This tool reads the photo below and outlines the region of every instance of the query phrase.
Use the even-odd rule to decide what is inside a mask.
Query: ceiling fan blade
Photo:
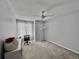
[[[37,18],[41,18],[41,16],[37,15],[32,15],[31,17]]]
[[[46,17],[55,16],[53,15],[46,15]]]

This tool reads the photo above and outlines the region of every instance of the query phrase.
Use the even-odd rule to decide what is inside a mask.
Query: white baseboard
[[[78,52],[74,50],[64,46],[55,42],[47,40],[47,41],[55,44],[61,47],[71,51],[75,53],[79,54],[79,52]]]

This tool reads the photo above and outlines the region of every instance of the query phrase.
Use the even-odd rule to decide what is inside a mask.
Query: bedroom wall
[[[53,42],[59,45],[67,48],[78,53],[79,53],[79,1],[77,0],[73,1],[72,2],[72,3],[64,5],[62,5],[56,8],[54,12],[54,10],[53,8],[54,13],[52,14],[56,13],[55,16],[54,16],[47,20],[49,21],[46,21],[46,27],[47,27],[45,31],[45,39],[51,42]],[[60,15],[57,14],[58,12],[59,14]]]
[[[12,12],[11,9],[6,0],[0,0],[0,59],[1,59],[1,48],[2,44],[1,46],[2,42],[1,41],[6,38],[12,36],[16,36],[16,21],[15,17]]]

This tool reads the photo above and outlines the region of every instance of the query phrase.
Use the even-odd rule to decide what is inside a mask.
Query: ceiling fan
[[[51,17],[55,15],[48,15],[44,14],[47,12],[44,10],[42,12],[41,10],[41,15],[37,17],[40,17],[42,21],[43,20],[47,18],[47,17]]]
[[[38,17],[42,18],[40,19],[43,20],[47,18],[47,17],[51,17],[56,15],[46,15],[45,13],[51,10],[56,7],[63,5],[67,3],[70,3],[72,1],[70,0],[71,1],[64,0],[66,1],[63,1],[54,5],[50,6],[49,7],[42,11],[41,12],[41,16],[39,16]],[[36,17],[37,17],[37,16],[36,16]]]

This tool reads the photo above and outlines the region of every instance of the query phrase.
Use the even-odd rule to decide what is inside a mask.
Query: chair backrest
[[[24,41],[30,41],[30,35],[24,35]]]

